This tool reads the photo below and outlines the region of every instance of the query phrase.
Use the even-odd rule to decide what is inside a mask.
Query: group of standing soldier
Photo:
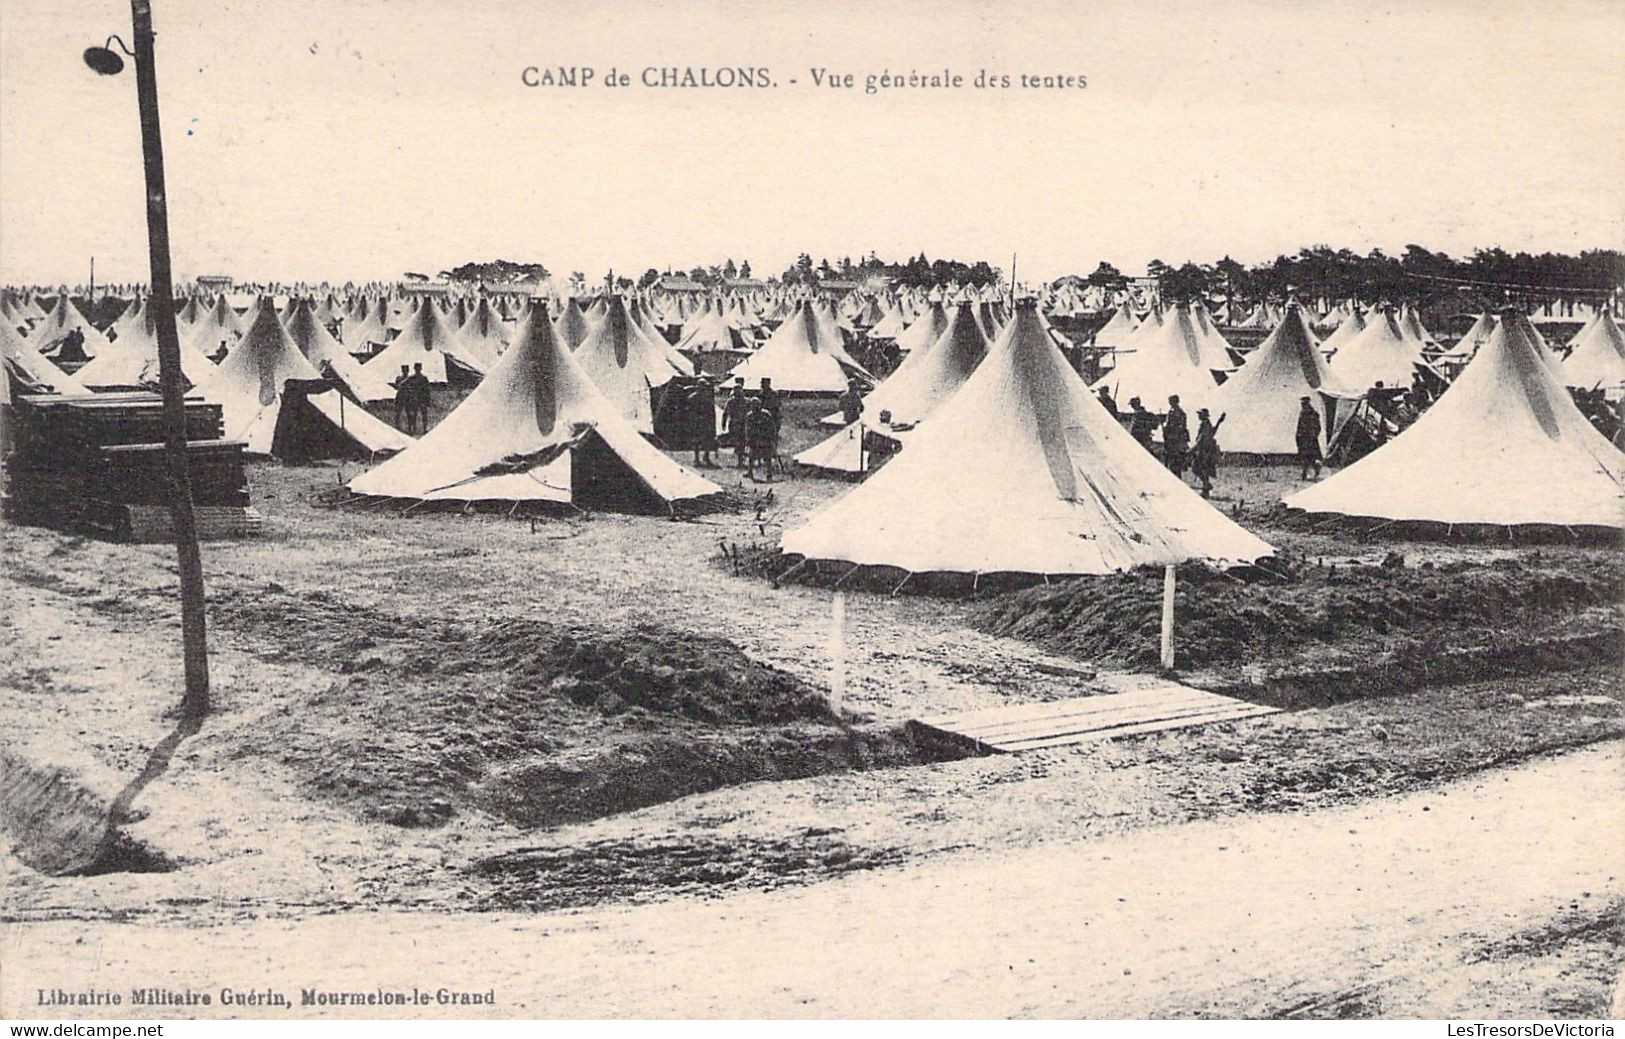
[[[773,388],[770,377],[761,379],[759,389],[754,392],[748,390],[742,378],[733,380],[730,396],[723,408],[723,442],[734,450],[737,468],[747,469],[751,479],[757,479],[757,466],[763,465],[766,481],[773,481],[778,454],[778,443],[782,420],[782,396]]]
[[[407,365],[401,365],[401,372],[391,384],[395,388],[394,409],[394,423],[402,432],[421,434],[427,431],[429,406],[431,398],[431,383],[422,370],[422,364],[418,363],[409,369]]]
[[[1200,483],[1203,497],[1210,496],[1219,460],[1218,431],[1227,417],[1223,412],[1215,422],[1207,408],[1197,409],[1198,427],[1193,441],[1187,419],[1178,395],[1169,396],[1167,410],[1162,416],[1148,411],[1139,397],[1131,397],[1126,415],[1118,411],[1106,388],[1099,390],[1100,402],[1117,421],[1126,420],[1130,435],[1152,455],[1159,458],[1172,473],[1183,479],[1187,467]],[[1162,443],[1160,449],[1153,443],[1153,434],[1161,427]]]
[[[756,480],[759,465],[768,481],[773,480],[782,416],[782,397],[768,378],[762,378],[758,390],[747,390],[743,378],[734,378],[722,410],[720,438],[717,429],[715,377],[701,372],[693,377],[679,377],[668,385],[655,420],[655,433],[663,445],[672,450],[693,450],[695,467],[716,468],[715,452],[721,447],[733,449],[737,468],[747,469],[751,478]]]

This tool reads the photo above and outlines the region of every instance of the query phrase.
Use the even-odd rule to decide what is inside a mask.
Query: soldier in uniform
[[[1309,396],[1302,396],[1296,425],[1295,438],[1301,471],[1300,479],[1309,479],[1311,467],[1316,477],[1320,476],[1322,465],[1322,455],[1320,445],[1322,425],[1320,416],[1313,407]]]
[[[1219,456],[1219,449],[1216,438],[1218,430],[1227,416],[1221,414],[1217,422],[1212,422],[1208,409],[1202,407],[1198,412],[1199,426],[1191,451],[1191,464],[1193,475],[1201,481],[1201,492],[1204,498],[1209,497],[1212,489],[1212,482],[1216,475]]]
[[[736,468],[746,468],[748,455],[747,420],[750,405],[742,378],[736,378],[733,383],[730,396],[724,407],[723,419],[725,440],[735,453]]]
[[[1163,420],[1163,460],[1169,470],[1182,478],[1188,459],[1190,441],[1187,416],[1181,407],[1177,395],[1171,395],[1168,399],[1169,408]]]
[[[1139,397],[1130,398],[1129,429],[1134,439],[1149,452],[1154,453],[1152,438],[1153,434],[1162,421],[1159,417],[1145,409]]]

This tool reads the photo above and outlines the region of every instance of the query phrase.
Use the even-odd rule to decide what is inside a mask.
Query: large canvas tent
[[[864,415],[859,421],[848,426],[839,412],[822,420],[845,427],[827,439],[796,455],[796,461],[807,466],[846,472],[862,472],[868,465],[863,446],[866,431],[896,442],[905,442],[916,426],[956,393],[986,356],[990,344],[976,320],[971,303],[960,303],[937,341],[931,346],[911,352],[897,370],[864,399]]]
[[[651,390],[665,385],[678,375],[693,375],[692,364],[685,358],[674,354],[663,338],[656,344],[634,323],[623,299],[617,296],[610,300],[602,317],[593,322],[587,336],[574,351],[574,359],[611,404],[640,430],[648,432],[653,430]]]
[[[965,385],[916,430],[907,448],[871,478],[782,536],[783,551],[810,559],[899,568],[909,572],[1093,574],[1197,558],[1224,564],[1252,562],[1270,553],[1272,548],[1222,515],[1136,444],[1095,399],[1047,335],[1031,302],[1022,306]]]
[[[1148,410],[1159,412],[1166,409],[1169,396],[1178,396],[1184,409],[1193,414],[1198,407],[1216,407],[1217,384],[1210,364],[1217,362],[1188,306],[1181,304],[1165,314],[1161,325],[1146,324],[1132,337],[1128,352],[1119,354],[1115,366],[1093,386],[1107,389],[1119,407],[1123,408],[1137,396]]]
[[[68,362],[98,355],[109,347],[109,341],[103,333],[94,327],[68,295],[64,293],[46,315],[29,332],[27,338],[36,351],[44,356]],[[68,356],[66,343],[76,331],[83,340],[77,351],[80,356]]]
[[[570,352],[558,342],[545,304],[538,300],[516,329],[510,346],[485,380],[455,410],[406,451],[351,481],[349,487],[358,494],[429,501],[551,502],[639,511],[663,511],[721,493],[719,487],[678,464],[648,443],[601,394]]]
[[[948,316],[941,302],[933,302],[901,333],[894,338],[895,345],[900,351],[911,352],[927,349],[934,344],[948,325]]]
[[[1625,385],[1625,336],[1611,315],[1604,309],[1571,341],[1571,351],[1561,365],[1562,380],[1566,385],[1586,389],[1616,390]]]
[[[395,388],[385,377],[357,361],[344,345],[338,342],[320,321],[309,298],[293,301],[285,326],[290,337],[302,353],[317,370],[343,384],[357,401],[370,402],[392,400],[396,394]]]
[[[1618,527],[1625,525],[1625,455],[1608,442],[1575,406],[1524,314],[1509,309],[1458,379],[1413,425],[1377,450],[1325,480],[1285,498],[1286,505],[1309,512],[1455,525]]]
[[[1217,409],[1226,416],[1218,441],[1226,452],[1272,455],[1296,453],[1296,426],[1302,399],[1306,396],[1321,419],[1323,452],[1326,445],[1325,434],[1330,424],[1322,388],[1328,388],[1329,372],[1301,306],[1291,301],[1273,331],[1217,391]]]
[[[784,393],[829,395],[841,393],[853,376],[873,383],[873,377],[846,352],[844,344],[818,321],[809,302],[802,302],[757,352],[733,370],[732,374],[753,385],[761,378],[771,379],[774,388]]]
[[[26,383],[25,392],[86,393],[86,387],[32,347],[25,339],[7,324],[0,322],[0,361],[4,362],[9,374]]]
[[[411,312],[400,332],[383,350],[365,362],[366,367],[388,379],[397,375],[401,365],[413,369],[421,363],[424,376],[433,384],[444,385],[454,373],[466,378],[476,378],[485,372],[486,364],[470,352],[430,296],[425,295]]]
[[[1381,382],[1385,388],[1404,388],[1411,385],[1417,366],[1423,363],[1422,342],[1405,334],[1391,307],[1382,307],[1371,314],[1363,328],[1339,346],[1330,363],[1330,369],[1341,383],[1352,392],[1363,393]]]
[[[157,385],[159,381],[158,343],[154,311],[148,306],[139,320],[77,372],[75,376],[80,383],[91,389],[128,389]],[[181,368],[184,378],[195,386],[212,379],[217,370],[216,365],[185,338],[178,334]]]
[[[204,398],[221,404],[225,439],[245,441],[249,453],[270,455],[273,437],[283,397],[283,384],[290,379],[317,381],[322,377],[296,346],[281,323],[269,297],[263,297],[251,312],[251,323],[242,338],[212,374],[196,388]]]

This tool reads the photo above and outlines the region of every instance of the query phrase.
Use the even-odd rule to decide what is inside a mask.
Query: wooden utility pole
[[[147,203],[147,220],[151,273],[150,301],[156,329],[167,467],[170,475],[172,524],[178,556],[185,679],[182,714],[189,719],[201,718],[209,708],[209,680],[205,619],[205,589],[190,486],[184,392],[174,308],[165,181],[154,57],[154,33],[150,0],[131,0],[137,86]]]

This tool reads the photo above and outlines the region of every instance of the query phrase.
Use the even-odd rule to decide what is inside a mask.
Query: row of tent
[[[919,419],[897,456],[863,483],[781,538],[785,552],[808,559],[922,572],[1077,574],[1200,558],[1226,564],[1256,562],[1272,549],[1215,510],[1130,437],[1044,335],[1035,307],[1025,306],[992,344],[977,335],[962,308],[943,339],[874,392],[890,409]],[[1550,526],[1617,529],[1625,525],[1625,455],[1598,432],[1572,401],[1550,350],[1524,314],[1509,309],[1498,316],[1460,376],[1413,426],[1357,463],[1285,499],[1287,506],[1312,513],[1447,525]],[[1227,383],[1256,403],[1279,400],[1287,428],[1321,361],[1304,313],[1294,305],[1271,336]]]
[[[1127,435],[1063,356],[1042,311],[1030,300],[1002,320],[984,300],[926,307],[936,337],[910,350],[903,366],[869,396],[869,413],[887,410],[908,429],[901,454],[867,481],[783,538],[785,551],[803,556],[920,571],[1086,573],[1195,558],[1235,564],[1259,559],[1270,547],[1215,511]],[[355,493],[422,500],[578,500],[606,472],[667,507],[719,493],[717,487],[655,449],[641,436],[629,386],[646,393],[675,351],[642,331],[638,303],[609,298],[590,305],[600,313],[552,316],[542,300],[518,317],[469,398],[434,430],[350,484]],[[1558,360],[1525,316],[1511,310],[1476,326],[1467,368],[1414,426],[1363,460],[1287,500],[1306,511],[1449,523],[1620,526],[1622,458],[1568,399]],[[1359,337],[1351,336],[1327,362],[1302,309],[1289,305],[1275,331],[1239,365],[1187,308],[1174,308],[1124,361],[1167,354],[1202,372],[1229,370],[1215,403],[1233,416],[1224,438],[1230,451],[1252,415],[1268,431],[1288,431],[1300,397],[1320,398]],[[267,299],[251,312],[241,339],[200,391],[238,402],[229,411],[262,423],[282,381],[310,377],[309,350],[294,330],[318,326],[316,303],[297,303],[286,326]],[[746,378],[768,371],[828,378],[827,393],[862,374],[818,302],[803,299],[740,368]],[[438,303],[421,299],[393,343],[410,334],[411,351],[446,354],[447,336],[410,330],[447,325]],[[1398,316],[1381,310],[1371,341],[1410,358],[1417,347]],[[1600,314],[1584,340],[1618,348],[1619,326]],[[5,341],[7,358],[49,363],[17,336]]]

